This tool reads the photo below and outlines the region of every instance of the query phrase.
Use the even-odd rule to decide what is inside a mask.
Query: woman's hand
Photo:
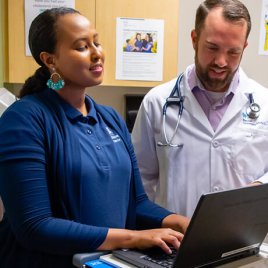
[[[170,254],[172,253],[170,247],[171,246],[177,249],[179,248],[181,241],[183,238],[183,234],[169,228],[158,228],[160,229],[155,229],[140,231],[136,231],[137,233],[137,239],[136,243],[137,243],[135,247],[141,249],[149,248],[155,246],[157,246],[167,253]]]
[[[178,249],[183,238],[183,234],[177,231],[173,230],[169,228],[160,228],[158,229],[152,229],[148,230],[136,231],[120,229],[109,229],[106,239],[98,249],[99,250],[110,250],[118,248],[133,248],[144,249],[156,246],[160,247],[164,251],[169,254],[171,253],[170,245],[176,249]]]

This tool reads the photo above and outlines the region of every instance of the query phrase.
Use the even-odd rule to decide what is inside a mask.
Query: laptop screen
[[[260,246],[268,231],[268,184],[264,184],[259,186],[246,187],[242,188],[219,192],[204,194],[200,199],[194,213],[189,226],[179,249],[172,264],[173,267],[203,267],[209,265],[217,265],[252,255],[257,254]],[[144,253],[138,253],[131,250],[122,250],[120,251],[115,251],[114,255],[131,263],[140,267],[144,267]],[[149,265],[146,260],[146,267],[161,267],[157,264]]]
[[[248,187],[220,192],[206,194],[201,197],[195,211],[176,258],[176,263],[181,263],[182,267],[192,267],[199,266],[203,264],[214,263],[218,263],[244,257],[249,255],[256,254],[268,231],[268,210],[266,209],[268,204],[268,185],[262,185],[258,186]]]

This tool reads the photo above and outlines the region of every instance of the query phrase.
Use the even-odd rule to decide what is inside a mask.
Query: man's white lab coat
[[[176,79],[156,87],[145,96],[138,113],[132,135],[132,139],[137,157],[145,189],[151,199],[170,210],[191,217],[200,196],[204,193],[224,190],[244,186],[255,181],[268,182],[268,90],[254,81],[248,78],[240,68],[239,86],[216,131],[213,130],[207,117],[188,86],[186,74],[181,83],[182,96],[185,96],[183,113],[178,130],[173,140],[174,144],[183,143],[183,148],[164,146],[157,146],[158,142],[166,143],[163,132],[163,116],[162,109],[175,84]],[[169,140],[174,132],[178,116],[178,106],[168,106],[165,126]],[[249,105],[248,93],[252,93],[255,101],[261,108],[260,115],[257,120],[250,120],[245,113]]]

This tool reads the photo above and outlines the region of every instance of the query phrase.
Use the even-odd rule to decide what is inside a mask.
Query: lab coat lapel
[[[215,133],[207,117],[202,108],[196,99],[188,85],[186,81],[186,79],[184,79],[183,84],[183,88],[184,92],[183,93],[185,97],[184,104],[184,108],[187,113],[192,117],[207,131],[212,135]]]
[[[221,131],[221,129],[223,129],[228,122],[229,124],[231,120],[234,120],[240,115],[242,121],[242,111],[243,111],[245,106],[248,101],[247,94],[246,94],[239,89],[241,88],[238,88],[229,105],[218,127],[216,131],[217,132]]]
[[[228,122],[229,124],[232,119],[235,120],[239,115],[242,121],[242,113],[245,109],[245,107],[249,102],[248,98],[248,94],[253,92],[253,90],[250,85],[251,85],[250,80],[241,68],[239,68],[239,84],[238,88],[237,88],[232,100],[227,109],[216,131],[217,132],[221,131],[225,126]]]

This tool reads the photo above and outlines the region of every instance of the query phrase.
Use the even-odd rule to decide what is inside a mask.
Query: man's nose
[[[216,54],[215,59],[215,64],[220,67],[221,67],[221,68],[226,66],[227,64],[227,58],[225,53],[221,52],[220,52]]]

